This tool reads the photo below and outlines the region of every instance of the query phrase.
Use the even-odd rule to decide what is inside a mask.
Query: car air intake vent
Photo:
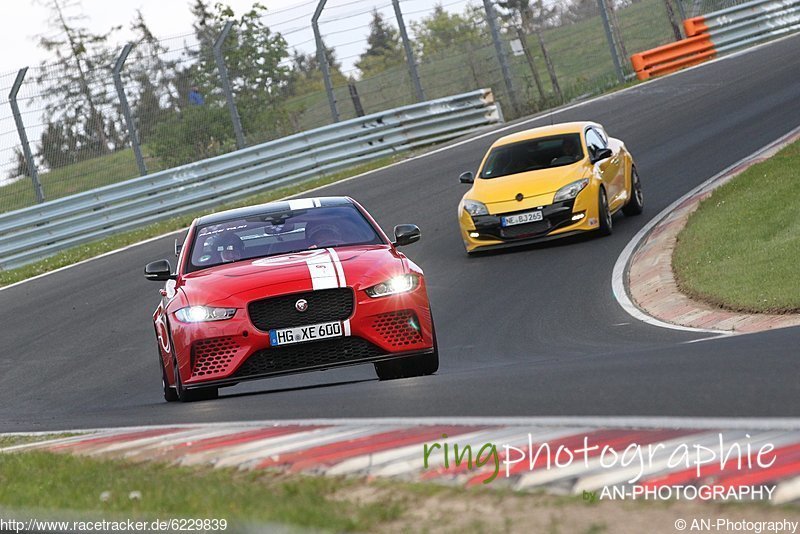
[[[414,313],[409,310],[402,310],[382,314],[375,316],[372,325],[373,329],[388,343],[395,347],[401,347],[415,344],[423,341],[419,328],[419,323]]]
[[[267,331],[271,329],[295,327],[331,321],[348,319],[353,312],[354,304],[354,296],[352,288],[335,288],[329,289],[284,295],[251,302],[248,306],[249,316],[254,326],[260,330]],[[300,300],[305,300],[305,306],[297,306]],[[305,311],[298,311],[301,307],[305,307]]]
[[[257,352],[250,356],[234,374],[234,377],[245,377],[339,364],[358,361],[381,356],[385,353],[378,347],[363,339],[355,337],[344,337],[334,339],[265,349]]]
[[[222,337],[220,338],[213,338],[197,341],[193,346],[193,371],[192,376],[202,376],[226,371],[227,367],[230,363],[239,347],[236,341],[230,337]]]

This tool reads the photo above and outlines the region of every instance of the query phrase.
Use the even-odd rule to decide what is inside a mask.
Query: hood
[[[405,271],[404,261],[387,245],[371,245],[311,250],[243,261],[218,266],[191,273],[183,277],[182,286],[190,305],[213,305],[237,307],[244,307],[248,301],[284,294],[320,289],[350,286],[357,290],[373,285]]]
[[[573,164],[547,169],[542,169],[489,179],[479,178],[475,180],[473,187],[466,197],[487,204],[512,201],[520,193],[527,198],[553,194],[562,187],[572,182],[591,174],[584,160]]]

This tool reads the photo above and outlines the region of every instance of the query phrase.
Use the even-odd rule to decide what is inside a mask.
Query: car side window
[[[593,151],[608,147],[603,139],[597,131],[591,128],[586,131],[586,140],[587,146]]]
[[[603,141],[605,146],[608,147],[609,139],[607,134],[602,128],[598,127],[594,128],[593,128],[599,135]]]

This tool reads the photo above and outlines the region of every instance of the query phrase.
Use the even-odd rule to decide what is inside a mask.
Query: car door
[[[603,182],[606,189],[609,205],[612,211],[615,211],[625,199],[624,176],[622,173],[622,168],[619,143],[609,143],[608,138],[603,135],[594,127],[590,127],[586,133],[586,138],[587,146],[591,150],[599,150],[604,148],[608,148],[612,150],[612,156],[600,161],[597,165],[601,173]]]
[[[612,151],[611,163],[616,169],[614,180],[615,196],[611,204],[612,209],[616,209],[627,202],[628,198],[628,191],[626,185],[626,165],[625,152],[623,148],[623,143],[617,139],[609,137],[605,131],[599,126],[594,128]]]

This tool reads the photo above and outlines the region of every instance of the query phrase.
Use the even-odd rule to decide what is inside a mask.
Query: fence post
[[[348,88],[351,99],[357,116],[360,117],[364,116],[365,114],[360,98],[357,88],[355,83],[351,81],[352,82],[348,82]]]
[[[321,68],[326,91],[332,116],[333,122],[339,122],[340,118],[331,78],[325,47],[321,37],[318,24],[318,20],[326,3],[326,0],[320,0],[312,18],[312,26],[314,34],[317,52],[317,57]]]
[[[629,57],[624,41],[617,16],[616,10],[614,6],[614,0],[605,0],[606,5],[613,37],[617,46],[619,57],[623,58],[623,62],[620,64],[625,65],[624,60]]]
[[[19,70],[9,95],[9,101],[11,105],[12,111],[23,152],[33,185],[34,190],[38,204],[45,201],[44,192],[38,174],[22,119],[17,101],[17,96],[29,67],[25,67]]]
[[[230,20],[225,23],[222,31],[214,43],[213,49],[215,60],[220,76],[223,88],[226,98],[234,130],[237,150],[244,148],[245,143],[241,121],[234,99],[226,65],[222,53],[222,47],[235,21]]]
[[[614,65],[615,70],[619,83],[624,83],[625,80],[620,61],[618,56],[617,49],[613,36],[609,20],[609,16],[606,7],[605,0],[597,0],[609,48]]]
[[[520,109],[518,104],[517,97],[513,84],[504,48],[501,41],[497,25],[496,15],[492,4],[492,0],[483,0],[483,3],[487,17],[487,21],[490,27],[493,42],[498,60],[500,64],[505,84],[514,113],[518,116],[520,115]]]
[[[417,102],[424,102],[426,98],[422,87],[418,72],[417,66],[404,21],[401,9],[399,4],[399,0],[392,0],[392,2],[404,48],[409,71],[415,91]]]
[[[546,97],[540,77],[535,65],[534,57],[529,48],[527,41],[527,36],[521,28],[517,27],[516,32],[531,71],[542,102],[545,102]]]
[[[680,41],[683,37],[681,33],[681,30],[679,22],[676,19],[675,13],[672,7],[670,0],[664,0],[664,3],[668,18],[673,31],[674,36],[676,41]]]
[[[112,72],[115,86],[126,123],[137,166],[139,170],[139,174],[143,176],[147,174],[147,169],[142,155],[138,131],[132,117],[130,108],[121,79],[121,71],[128,56],[133,47],[133,43],[128,43],[123,48],[113,67]]]
[[[676,0],[676,3],[678,7],[679,15],[682,22],[684,20],[689,17],[687,17],[686,10],[684,5],[683,0]]]

